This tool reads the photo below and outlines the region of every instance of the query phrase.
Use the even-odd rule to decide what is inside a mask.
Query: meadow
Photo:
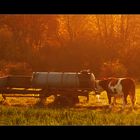
[[[7,98],[7,104],[3,105],[0,105],[0,126],[71,126],[69,125],[76,126],[104,126],[108,125],[119,126],[125,125],[126,126],[130,126],[140,125],[140,84],[138,84],[136,88],[136,100],[135,109],[131,111],[131,103],[129,97],[128,98],[128,103],[124,110],[121,110],[122,100],[120,99],[117,100],[117,105],[111,109],[108,108],[108,104],[107,97],[105,92],[102,92],[101,96],[100,97],[100,102],[98,102],[98,101],[94,95],[90,94],[90,98],[88,104],[86,101],[86,97],[82,96],[79,96],[79,103],[72,107],[55,108],[55,107],[52,108],[47,105],[52,102],[53,102],[53,96],[50,96],[47,100],[46,106],[42,107],[39,107],[35,106],[35,105],[38,100],[39,99],[31,98],[23,98],[25,97],[17,98],[11,97]]]

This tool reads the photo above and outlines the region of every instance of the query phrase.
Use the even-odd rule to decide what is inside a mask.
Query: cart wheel
[[[39,100],[35,105],[39,107],[44,107],[46,103],[46,97],[42,96],[40,96]]]
[[[3,101],[7,100],[6,99],[6,96],[3,94],[2,93]]]
[[[10,106],[10,102],[9,104],[6,100],[6,95],[4,94],[2,94],[3,99],[0,101],[0,104],[8,106]]]

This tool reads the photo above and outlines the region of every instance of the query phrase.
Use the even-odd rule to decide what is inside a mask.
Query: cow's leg
[[[111,104],[111,96],[110,95],[106,95],[108,96],[108,103]]]
[[[135,102],[136,98],[135,100],[135,95],[130,94],[130,97],[132,105],[132,111],[134,108]]]
[[[127,95],[125,93],[122,97],[123,100],[123,104],[122,109],[124,109],[126,104],[127,104]]]
[[[116,97],[114,97],[113,100],[113,106],[116,105]]]
[[[108,94],[107,94],[109,106],[109,108],[113,107],[111,105],[111,96]]]

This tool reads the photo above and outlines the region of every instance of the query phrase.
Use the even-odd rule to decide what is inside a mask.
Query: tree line
[[[140,56],[139,58],[140,50],[140,15],[94,15],[62,15],[56,14],[29,15],[25,14],[21,15],[16,14],[8,15],[2,15],[1,13],[0,18],[0,75],[11,74],[29,74],[33,71],[75,71],[77,72],[83,69],[89,69],[95,73],[96,77],[115,76],[132,76],[136,78],[136,79],[140,79],[140,72],[139,68],[140,64]]]

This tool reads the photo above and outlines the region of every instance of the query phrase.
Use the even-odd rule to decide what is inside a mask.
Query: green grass
[[[17,125],[15,126],[22,125],[50,125],[94,125],[139,125],[140,123],[140,114],[132,112],[130,113],[122,112],[124,113],[113,112],[105,110],[103,110],[99,112],[95,110],[85,110],[65,109],[48,109],[42,108],[44,109],[25,108],[23,107],[22,109],[18,107],[6,107],[2,106],[0,109],[1,109],[0,122],[1,125]]]
[[[19,98],[8,98],[8,102],[12,104],[8,106],[4,105],[0,105],[0,125],[3,126],[3,125],[10,126],[19,126],[23,125],[30,126],[30,125],[35,126],[33,125],[39,126],[43,125],[47,126],[68,125],[88,125],[92,126],[101,125],[140,125],[140,85],[138,85],[136,91],[136,99],[137,99],[134,111],[131,111],[131,103],[129,97],[128,98],[128,104],[123,112],[121,109],[122,102],[121,100],[117,100],[117,105],[112,109],[107,108],[106,105],[108,104],[107,99],[106,93],[105,92],[101,94],[101,101],[100,103],[96,102],[96,97],[91,95],[89,103],[85,102],[86,97],[79,97],[80,101],[80,102],[76,107],[70,108],[49,108],[46,106],[42,108],[31,106],[31,104],[35,103],[35,99],[25,98],[27,99]]]

